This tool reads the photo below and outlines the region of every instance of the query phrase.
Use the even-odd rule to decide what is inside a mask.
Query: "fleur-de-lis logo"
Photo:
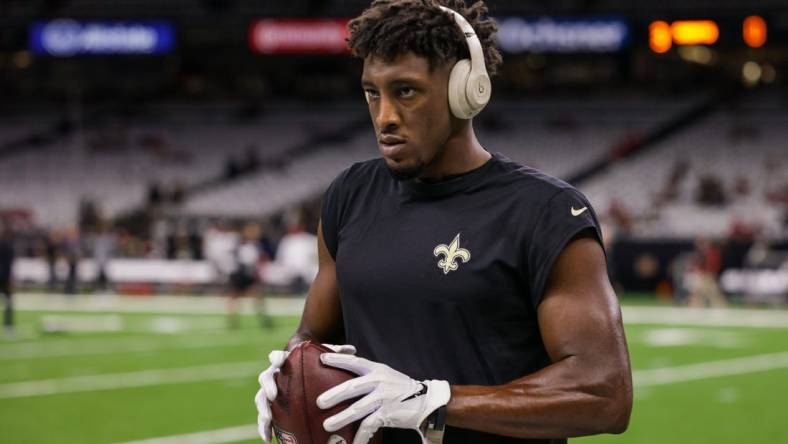
[[[451,245],[441,244],[436,247],[433,252],[434,256],[439,257],[443,254],[444,258],[438,261],[438,267],[442,269],[445,274],[458,269],[459,265],[457,259],[461,260],[463,263],[467,263],[471,257],[471,253],[466,249],[460,247],[460,234],[458,233],[450,244]]]

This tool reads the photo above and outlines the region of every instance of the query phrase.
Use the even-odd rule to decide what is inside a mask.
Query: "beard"
[[[407,181],[415,179],[419,177],[423,172],[426,169],[427,165],[423,163],[419,162],[416,166],[398,168],[389,166],[387,162],[386,166],[388,171],[394,180],[399,181]]]

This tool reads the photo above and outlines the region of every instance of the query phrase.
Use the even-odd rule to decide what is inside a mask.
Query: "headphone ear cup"
[[[489,76],[485,73],[472,75],[470,75],[467,83],[466,96],[470,107],[474,110],[474,114],[477,114],[486,106],[490,99],[491,95],[491,82]]]
[[[458,118],[466,120],[471,118],[476,114],[468,101],[466,94],[468,81],[471,70],[471,63],[469,59],[464,59],[457,62],[454,66],[449,77],[448,92],[449,105],[453,115]]]

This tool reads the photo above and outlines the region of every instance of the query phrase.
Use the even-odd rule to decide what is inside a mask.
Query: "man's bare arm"
[[[341,306],[336,276],[336,265],[326,246],[322,231],[322,223],[318,227],[318,253],[319,267],[317,275],[309,290],[299,327],[288,342],[287,349],[289,350],[302,341],[309,340],[324,343],[341,343],[343,334]]]
[[[608,279],[604,254],[597,241],[591,235],[581,235],[571,242],[558,257],[550,276],[544,298],[538,308],[540,331],[552,364],[537,372],[500,386],[452,386],[452,397],[447,407],[447,425],[513,437],[534,438],[559,438],[604,433],[621,433],[627,428],[632,404],[631,372],[619,305]]]

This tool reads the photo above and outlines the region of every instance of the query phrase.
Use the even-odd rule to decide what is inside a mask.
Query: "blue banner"
[[[58,19],[50,21],[33,23],[29,28],[30,49],[33,53],[63,57],[90,54],[94,55],[133,54],[165,54],[173,51],[175,44],[175,29],[171,23],[164,21],[80,21],[68,19]]]
[[[513,17],[499,20],[498,45],[506,52],[512,53],[533,52],[551,53],[616,52],[621,50],[628,44],[630,36],[630,29],[628,24],[624,19],[605,17],[574,18],[554,17],[528,18]]]

